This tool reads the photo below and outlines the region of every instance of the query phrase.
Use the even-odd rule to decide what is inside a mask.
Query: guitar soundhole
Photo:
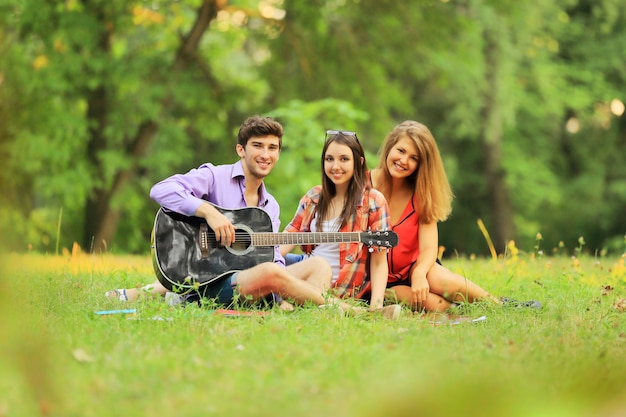
[[[254,249],[251,238],[253,231],[247,226],[239,224],[235,224],[235,242],[225,249],[236,255],[244,255],[250,252]]]

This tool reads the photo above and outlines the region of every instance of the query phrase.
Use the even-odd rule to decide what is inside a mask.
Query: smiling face
[[[347,187],[354,174],[354,156],[351,147],[335,142],[329,144],[324,155],[324,171],[326,176],[334,183],[337,188]]]
[[[256,136],[249,138],[245,146],[237,144],[237,153],[241,158],[246,176],[250,176],[260,180],[266,177],[272,170],[279,158],[280,154],[280,140],[277,136],[271,135],[265,136]]]
[[[390,150],[386,159],[386,166],[392,178],[397,179],[403,179],[413,174],[418,168],[419,159],[417,147],[412,139],[405,135],[400,138]]]

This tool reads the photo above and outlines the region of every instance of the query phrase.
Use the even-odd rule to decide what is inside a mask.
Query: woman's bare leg
[[[408,306],[414,311],[426,310],[432,312],[443,312],[449,309],[454,303],[461,302],[473,302],[479,300],[490,300],[501,305],[501,301],[494,297],[485,290],[473,282],[458,274],[452,272],[439,264],[435,264],[430,270],[427,275],[427,279],[429,286],[429,293],[426,300],[421,304],[413,302],[413,294],[410,285],[400,285],[392,287],[388,290],[391,297],[395,298],[399,302]]]
[[[413,303],[413,293],[410,286],[402,285],[398,285],[388,289],[386,297],[393,302],[399,303],[408,306],[413,311],[419,311],[424,310],[432,312],[443,312],[449,309],[453,303],[449,301],[437,294],[430,292],[423,303]]]
[[[430,286],[430,292],[438,295],[451,302],[472,302],[483,299],[492,301],[500,305],[501,302],[475,283],[460,275],[452,272],[439,264],[435,264],[430,270],[427,275],[427,279]]]

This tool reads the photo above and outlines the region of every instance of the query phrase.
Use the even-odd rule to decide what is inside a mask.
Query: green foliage
[[[8,165],[2,182],[9,194],[20,193],[21,199],[7,198],[7,204],[28,216],[29,210],[50,205],[64,208],[70,219],[78,219],[68,231],[68,241],[83,241],[80,236],[82,213],[88,200],[111,189],[120,172],[138,167],[138,175],[115,195],[109,206],[125,213],[120,229],[128,231],[115,246],[125,251],[145,247],[145,227],[137,228],[135,212],[153,209],[146,192],[145,177],[153,182],[183,168],[189,169],[189,160],[199,165],[208,156],[217,154],[217,161],[226,159],[213,149],[229,136],[232,123],[225,109],[250,112],[268,92],[250,69],[254,67],[251,58],[238,52],[247,38],[244,27],[235,26],[229,31],[215,31],[198,52],[198,65],[185,73],[177,73],[171,68],[180,42],[179,32],[187,30],[197,16],[189,5],[153,3],[148,9],[140,2],[77,3],[69,2],[62,6],[30,1],[14,7],[15,19],[10,22],[10,35],[18,40],[16,48],[9,48],[2,58],[8,69],[3,75],[14,91],[7,91],[10,107],[3,149]],[[157,122],[159,130],[149,151],[149,157],[136,161],[132,153],[134,139],[141,126],[150,121]],[[202,59],[215,60],[215,69],[208,69]],[[247,98],[242,101],[240,92],[243,84],[248,90]],[[36,223],[29,222],[32,233],[40,233]],[[23,238],[16,247],[25,247],[27,241]],[[47,250],[44,246],[34,244],[36,249]]]
[[[55,234],[58,211],[62,208],[61,246],[90,241],[89,214],[119,210],[121,215],[115,239],[107,245],[117,251],[145,252],[155,206],[146,196],[151,185],[174,172],[184,172],[205,162],[225,163],[234,161],[235,130],[250,114],[274,114],[286,125],[285,150],[267,185],[282,205],[282,223],[289,220],[299,197],[319,179],[318,159],[324,128],[335,127],[357,130],[367,151],[370,166],[376,165],[376,152],[386,133],[397,123],[410,118],[428,124],[437,139],[457,197],[452,217],[441,228],[441,242],[452,251],[481,252],[486,248],[475,226],[477,217],[492,225],[484,145],[502,136],[502,159],[498,166],[511,201],[517,240],[528,242],[539,231],[553,244],[586,236],[590,252],[608,247],[626,231],[626,167],[623,160],[626,119],[611,112],[611,101],[625,102],[626,12],[620,0],[559,0],[456,2],[432,0],[417,3],[371,0],[283,2],[278,1],[174,2],[161,1],[57,2],[6,0],[0,6],[0,174],[0,204],[8,214],[0,219],[0,230],[12,249],[50,252],[50,246],[35,237]],[[183,54],[181,48],[198,19],[199,7],[209,4],[217,11],[194,47]],[[143,126],[154,126],[145,149],[138,155],[132,152]]]

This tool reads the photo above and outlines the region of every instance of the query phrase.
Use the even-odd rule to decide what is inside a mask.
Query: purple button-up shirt
[[[164,208],[188,216],[194,216],[199,206],[206,201],[227,209],[235,209],[248,207],[244,197],[245,187],[245,178],[241,160],[233,164],[221,165],[216,166],[210,163],[205,164],[184,174],[176,174],[154,185],[150,192],[150,197]],[[265,210],[270,216],[274,233],[278,233],[280,229],[279,206],[275,198],[268,192],[262,182],[259,192],[259,207]],[[275,251],[274,262],[284,266],[284,259],[276,246]]]

